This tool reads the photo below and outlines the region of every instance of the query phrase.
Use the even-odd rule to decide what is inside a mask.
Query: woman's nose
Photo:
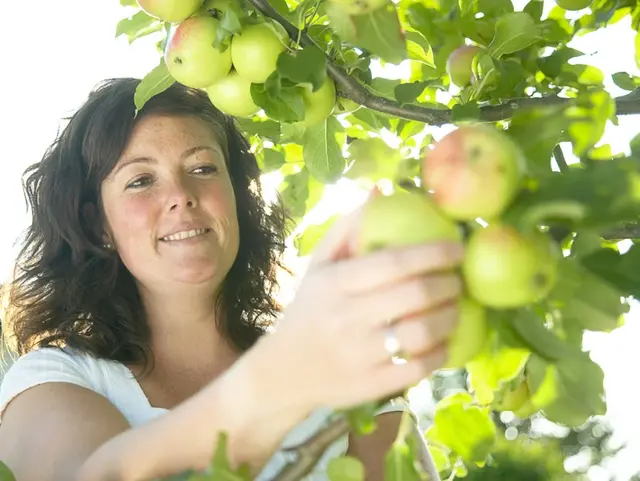
[[[197,197],[187,181],[183,179],[175,179],[171,184],[170,191],[168,197],[168,208],[172,211],[185,208],[194,208],[197,204]]]

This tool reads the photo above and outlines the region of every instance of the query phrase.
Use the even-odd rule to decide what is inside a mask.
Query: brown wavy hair
[[[218,316],[218,329],[237,350],[244,351],[253,345],[278,316],[281,308],[274,296],[279,268],[285,269],[281,260],[286,236],[287,218],[280,202],[267,206],[262,196],[259,167],[248,142],[237,129],[232,119],[217,110],[203,91],[189,88],[177,83],[153,98],[136,114],[133,95],[140,80],[131,78],[107,79],[95,88],[81,108],[70,117],[67,124],[39,162],[27,168],[22,179],[25,195],[32,216],[18,255],[14,277],[6,286],[10,305],[5,312],[5,335],[11,334],[7,342],[19,356],[37,347],[67,345],[98,357],[126,363],[147,363],[152,355],[149,351],[150,331],[134,279],[115,253],[105,248],[95,226],[84,215],[84,205],[93,204],[103,220],[100,192],[101,183],[113,168],[128,142],[134,126],[142,118],[154,114],[195,116],[209,125],[224,149],[227,166],[235,192],[240,235],[239,252],[223,284],[216,306],[223,308],[225,316]]]

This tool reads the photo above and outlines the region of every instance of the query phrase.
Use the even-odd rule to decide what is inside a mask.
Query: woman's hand
[[[319,245],[306,273],[272,340],[277,342],[276,366],[286,373],[295,395],[311,409],[321,406],[344,408],[396,393],[418,382],[443,365],[446,353],[446,340],[457,324],[457,299],[461,293],[461,279],[453,270],[462,260],[462,246],[449,243],[433,243],[408,247],[384,249],[367,255],[353,256],[351,247],[355,238],[360,209],[338,221]],[[406,363],[394,364],[385,345],[398,348]]]

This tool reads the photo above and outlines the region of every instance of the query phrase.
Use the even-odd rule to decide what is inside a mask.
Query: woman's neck
[[[181,371],[200,368],[217,370],[217,366],[221,363],[226,367],[239,356],[218,329],[218,316],[222,315],[217,309],[215,295],[203,293],[198,287],[184,289],[175,289],[170,294],[166,292],[154,294],[145,289],[141,289],[142,300],[151,332],[150,346],[153,353],[155,366],[162,370]]]

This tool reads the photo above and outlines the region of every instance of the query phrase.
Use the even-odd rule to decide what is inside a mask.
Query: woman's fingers
[[[366,205],[365,202],[352,211],[338,219],[335,224],[331,227],[316,247],[313,255],[309,263],[310,267],[347,258],[353,255],[354,246],[356,245],[360,223],[360,217],[362,212]],[[378,188],[374,187],[369,194],[369,199],[382,195]]]
[[[341,310],[343,314],[344,322],[353,322],[357,319],[370,326],[379,326],[391,320],[399,319],[428,311],[434,308],[451,302],[460,297],[463,287],[459,274],[450,273],[418,277],[393,285],[346,299]]]
[[[435,371],[441,368],[447,360],[447,350],[446,343],[442,343],[424,355],[410,358],[406,362],[395,364],[389,359],[387,365],[378,367],[371,377],[370,381],[372,385],[384,386],[386,392],[380,392],[372,395],[380,397],[403,390],[410,386],[414,385],[428,377]]]
[[[365,293],[413,277],[427,273],[447,271],[458,266],[463,258],[463,248],[458,243],[442,242],[429,243],[398,248],[388,248],[365,255],[349,258],[333,264],[321,267],[323,279],[328,276],[333,287],[347,294],[354,294]]]
[[[397,339],[399,351],[397,355],[403,358],[410,359],[417,357],[423,357],[433,350],[439,348],[450,336],[457,326],[458,318],[458,308],[457,303],[452,303],[429,312],[416,315],[401,320],[391,325],[378,328],[371,333],[365,348],[370,350],[370,355],[375,356],[375,362],[384,364],[390,362],[390,355],[385,349],[385,341],[389,335]]]
[[[357,238],[357,232],[360,216],[364,205],[362,205],[351,212],[343,216],[336,221],[317,245],[309,262],[309,269],[319,265],[330,263],[350,257]]]

